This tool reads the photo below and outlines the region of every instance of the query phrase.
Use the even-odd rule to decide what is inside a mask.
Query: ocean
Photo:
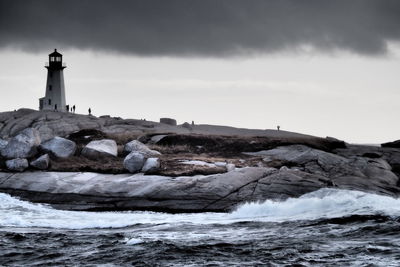
[[[231,213],[209,213],[171,214],[155,212],[85,212],[56,210],[47,205],[37,204],[19,200],[6,194],[0,194],[0,265],[5,266],[258,266],[400,266],[400,200],[384,196],[354,191],[330,189],[322,189],[295,199],[289,199],[280,202],[272,201],[244,204]]]

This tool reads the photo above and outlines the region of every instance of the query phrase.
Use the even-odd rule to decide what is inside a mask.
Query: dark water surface
[[[283,265],[316,266],[400,266],[400,201],[392,198],[352,191],[324,189],[304,196],[298,199],[292,199],[282,202],[271,202],[247,204],[232,213],[179,214],[175,215],[149,212],[97,213],[60,211],[44,206],[21,201],[4,194],[0,194],[0,264],[6,266],[58,266],[62,265],[75,266],[125,266],[129,265],[146,266],[243,266],[266,265],[279,266]]]

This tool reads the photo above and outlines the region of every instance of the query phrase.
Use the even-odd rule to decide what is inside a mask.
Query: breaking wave
[[[228,224],[242,222],[280,222],[306,220],[315,220],[346,217],[357,215],[375,215],[386,216],[395,218],[400,217],[400,200],[394,198],[356,191],[331,189],[323,189],[304,195],[299,198],[290,198],[281,202],[268,200],[261,203],[247,203],[230,213],[210,213],[172,214],[156,212],[89,212],[56,210],[47,205],[36,204],[20,200],[9,195],[0,193],[0,227],[30,227],[72,229],[101,228],[119,228],[132,226],[140,224]]]

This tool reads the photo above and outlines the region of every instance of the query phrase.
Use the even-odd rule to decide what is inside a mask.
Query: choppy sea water
[[[79,212],[55,210],[48,206],[22,201],[5,194],[0,194],[0,265],[5,266],[155,266],[277,266],[283,265],[314,266],[400,266],[400,200],[388,197],[354,191],[327,189],[323,189],[295,199],[291,199],[281,202],[267,201],[263,203],[251,203],[243,205],[233,212],[227,213],[172,214],[149,212]]]

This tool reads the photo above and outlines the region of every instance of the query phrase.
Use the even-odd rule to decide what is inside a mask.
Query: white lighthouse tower
[[[50,110],[63,112],[67,111],[64,82],[63,69],[67,67],[62,63],[62,54],[58,53],[56,48],[53,53],[49,54],[49,63],[46,63],[46,67],[48,70],[45,97],[39,99],[39,110]]]

